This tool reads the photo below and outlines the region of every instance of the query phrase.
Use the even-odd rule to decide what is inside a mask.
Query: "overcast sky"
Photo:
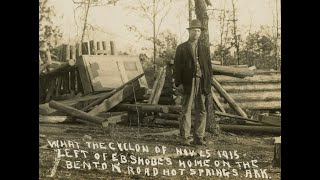
[[[152,35],[152,26],[149,20],[138,15],[138,12],[128,8],[132,3],[137,4],[140,0],[120,0],[114,7],[113,5],[98,7],[92,7],[89,12],[88,23],[100,29],[94,31],[90,31],[90,35],[85,37],[85,40],[96,40],[115,41],[119,51],[127,51],[131,49],[139,52],[141,48],[146,45],[146,41],[138,40],[133,33],[128,31],[125,25],[134,25],[143,33]],[[280,0],[237,0],[237,11],[238,25],[244,34],[248,29],[251,22],[252,32],[262,26],[268,26],[272,27],[274,22],[274,17],[276,14],[276,2],[278,3],[279,21],[280,24],[281,13]],[[74,15],[74,9],[78,6],[71,0],[49,0],[50,4],[54,6],[58,17],[63,16],[58,22],[62,29],[64,42],[75,43],[81,36],[82,25],[80,23],[79,18],[83,16],[83,11],[79,8]],[[188,32],[185,30],[188,25],[188,0],[173,0],[173,2],[167,7],[172,9],[163,21],[161,27],[160,32],[168,29],[173,33],[177,34],[180,43],[188,39]],[[209,24],[210,42],[216,44],[220,41],[218,16],[220,12],[209,10],[213,8],[218,9],[232,9],[231,0],[211,0],[213,7],[208,6],[208,13],[210,17]],[[153,0],[141,0],[144,1],[150,1],[150,5]]]

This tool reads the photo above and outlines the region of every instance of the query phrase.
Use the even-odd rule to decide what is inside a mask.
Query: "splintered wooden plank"
[[[151,104],[158,104],[162,91],[164,85],[166,74],[166,67],[163,67],[161,73],[161,75],[158,85],[157,85],[155,94],[151,102]]]
[[[112,96],[105,100],[100,104],[94,108],[90,111],[89,110],[89,114],[97,114],[106,111],[110,110],[112,108],[123,101],[125,99],[131,95],[132,95],[134,90],[137,91],[140,87],[138,80],[130,85],[125,86],[124,88],[120,90]]]
[[[152,90],[150,96],[148,100],[148,104],[152,104],[152,102],[154,98],[156,91],[158,85],[162,75],[163,69],[162,67],[160,70],[160,71],[157,76],[155,81],[154,82]]]
[[[82,111],[76,109],[58,102],[54,101],[50,101],[49,104],[49,106],[53,108],[58,110],[59,111],[66,113],[68,115],[93,123],[98,124],[102,126],[102,124],[105,120],[106,119],[97,116],[91,115]]]
[[[93,89],[91,85],[91,81],[88,70],[87,71],[87,66],[84,59],[84,56],[82,56],[77,59],[77,64],[79,73],[82,86],[84,93],[85,94],[87,94],[93,92]]]

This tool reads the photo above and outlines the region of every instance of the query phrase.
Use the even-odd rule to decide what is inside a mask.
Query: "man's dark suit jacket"
[[[195,75],[195,61],[192,54],[192,49],[191,44],[187,41],[178,46],[176,52],[174,64],[175,72],[175,85],[178,86],[183,83],[185,93],[187,94],[191,93],[192,79]],[[212,69],[209,48],[202,45],[201,45],[198,40],[198,54],[201,71],[203,75],[202,74],[201,85],[202,93],[207,94],[211,93]]]

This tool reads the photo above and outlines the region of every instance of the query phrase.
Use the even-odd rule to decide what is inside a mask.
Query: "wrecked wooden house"
[[[179,103],[179,97],[175,96],[172,78],[173,71],[172,66],[172,57],[168,59],[167,65],[160,68],[152,87],[148,85],[141,62],[138,56],[117,55],[113,42],[110,42],[111,51],[106,50],[106,41],[97,41],[92,41],[74,45],[63,45],[51,52],[45,45],[40,47],[39,82],[39,104],[40,123],[58,123],[67,121],[89,125],[107,127],[110,123],[133,124],[151,126],[178,126],[182,107]],[[281,122],[281,80],[279,72],[252,70],[245,65],[237,66],[229,66],[213,65],[214,76],[212,80],[212,95],[215,117],[223,120],[219,121],[222,130],[246,132],[266,132],[279,133]],[[229,124],[225,119],[235,120],[236,124]]]

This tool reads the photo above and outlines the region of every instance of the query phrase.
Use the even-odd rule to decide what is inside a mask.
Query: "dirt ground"
[[[171,135],[150,135],[144,136],[144,134],[174,131],[176,128],[158,127],[144,127],[117,125],[103,129],[99,127],[88,126],[79,124],[40,124],[39,151],[39,179],[142,179],[247,179],[280,179],[281,169],[272,167],[273,151],[274,146],[273,141],[274,136],[270,135],[235,134],[223,132],[220,137],[213,137],[209,134],[206,134],[207,146],[185,146],[180,144],[179,137],[176,133]],[[165,157],[171,159],[171,165],[165,159],[162,164],[151,166],[132,164],[132,159],[120,165],[121,172],[112,171],[112,153],[117,153],[118,160],[120,161],[120,154],[127,158],[134,157],[150,158],[162,154],[162,146],[166,147]],[[64,157],[57,158],[57,147],[51,147],[49,143],[57,140],[62,140],[60,142],[78,142],[81,150],[88,151],[86,158],[80,152],[76,158],[73,150],[78,147],[60,147],[61,153]],[[195,150],[196,155],[192,156],[177,156],[177,149]],[[180,160],[187,163],[196,161],[201,163],[191,167],[186,167],[182,176],[180,169],[184,168],[178,165]],[[106,144],[106,149],[99,148],[95,149],[89,148],[86,142],[101,142]],[[126,151],[122,151],[116,146],[117,142],[128,145],[130,143],[133,148]],[[100,162],[97,169],[92,163],[91,169],[83,165],[83,162],[96,162]],[[148,146],[150,152],[137,152],[136,146],[143,147]],[[108,144],[112,141],[117,150],[112,150]],[[146,168],[150,168],[150,176],[144,175]],[[204,159],[209,160],[210,167],[204,165]],[[248,162],[247,169],[238,162]],[[158,169],[158,174],[153,177],[153,168]],[[157,155],[155,151],[156,147],[159,147],[160,151]],[[65,149],[70,149],[68,158],[66,153]],[[96,159],[95,152],[100,155],[99,160]],[[102,153],[106,153],[106,159],[102,159]],[[249,178],[248,171],[252,172],[252,178]],[[224,170],[229,173],[229,177],[226,173],[219,174]],[[77,161],[80,161],[78,165],[71,164]],[[102,166],[102,162],[106,162],[104,168]],[[226,152],[225,156],[218,156]],[[127,170],[130,165],[132,171]],[[164,169],[168,174],[163,174]],[[263,176],[263,170],[267,176]],[[191,175],[193,171],[196,175]],[[198,175],[203,172],[201,176]],[[140,168],[140,174],[138,174]]]

